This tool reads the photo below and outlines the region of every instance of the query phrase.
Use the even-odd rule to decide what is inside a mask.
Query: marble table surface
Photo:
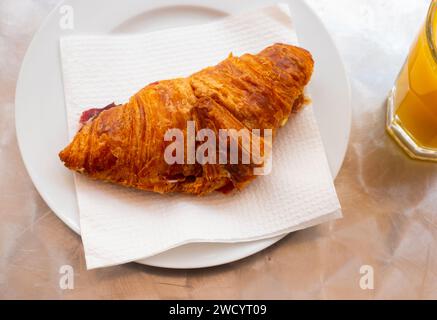
[[[343,57],[352,86],[353,124],[350,142],[343,167],[335,182],[344,213],[343,219],[294,233],[266,250],[240,261],[218,267],[198,270],[169,270],[144,266],[133,263],[99,270],[86,271],[81,239],[55,216],[36,191],[24,167],[17,145],[14,121],[14,101],[16,81],[21,63],[32,36],[58,0],[0,0],[0,299],[50,299],[189,299],[204,298],[257,299],[266,298],[289,299],[324,299],[347,298],[367,299],[410,298],[416,299],[437,298],[437,165],[410,160],[384,132],[385,99],[425,16],[429,0],[307,0],[329,29]],[[60,268],[65,265],[73,266],[74,273],[74,289],[67,289],[60,284]],[[363,285],[363,276],[372,276],[374,281]]]

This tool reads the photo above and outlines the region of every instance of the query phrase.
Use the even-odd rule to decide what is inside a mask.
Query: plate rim
[[[54,214],[72,230],[80,236],[80,230],[79,223],[66,216],[56,212],[53,208],[58,207],[52,202],[52,198],[47,196],[44,191],[44,187],[40,185],[39,180],[35,178],[36,175],[30,167],[24,156],[25,155],[22,138],[20,132],[19,118],[17,109],[19,96],[23,89],[21,89],[23,76],[25,70],[40,34],[41,34],[59,10],[59,8],[65,4],[66,0],[62,0],[51,10],[33,36],[29,44],[23,59],[17,79],[15,95],[15,128],[17,139],[17,143],[24,166],[39,194]],[[344,77],[345,83],[345,95],[347,102],[347,122],[345,125],[347,132],[344,145],[341,151],[341,159],[332,174],[334,181],[337,176],[344,162],[350,138],[352,120],[351,93],[351,87],[349,78],[342,57],[334,40],[323,22],[314,10],[303,0],[288,0],[298,2],[308,10],[326,32],[326,36],[334,50],[341,68],[341,73]],[[260,243],[253,248],[246,250],[244,254],[233,257],[222,258],[208,263],[194,264],[183,266],[177,266],[146,261],[160,255],[136,261],[138,263],[155,267],[174,269],[193,269],[211,267],[225,264],[240,260],[259,252],[260,252],[286,237],[289,233],[271,238],[247,242],[242,242],[255,244]],[[199,6],[199,1],[182,1],[181,5],[187,5]],[[200,5],[204,8],[217,9],[210,5],[211,1],[203,1]],[[160,3],[156,8],[169,7],[166,3]],[[234,243],[237,245],[243,243]],[[167,252],[175,249],[171,249],[165,252]]]

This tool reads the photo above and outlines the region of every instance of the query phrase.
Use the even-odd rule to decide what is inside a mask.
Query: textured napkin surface
[[[238,242],[266,238],[318,224],[341,216],[340,206],[335,191],[312,108],[308,106],[279,131],[273,147],[273,167],[270,175],[258,177],[245,191],[227,196],[218,193],[205,197],[196,197],[184,195],[161,195],[134,190],[91,180],[75,174],[76,189],[79,207],[81,231],[84,245],[87,265],[89,269],[119,264],[144,258],[190,242]],[[231,51],[235,55],[255,53],[276,42],[298,44],[288,7],[283,5],[277,5],[204,25],[165,30],[146,34],[123,36],[71,36],[61,38],[61,51],[65,94],[70,138],[76,133],[81,112],[88,108],[104,106],[112,102],[122,103],[148,83],[158,80],[186,76],[205,67],[216,64],[227,57]]]

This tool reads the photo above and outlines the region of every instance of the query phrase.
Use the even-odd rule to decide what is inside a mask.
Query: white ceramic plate
[[[216,1],[194,0],[162,0],[158,1],[130,0],[77,0],[73,1],[67,0],[54,10],[34,37],[23,62],[16,90],[16,128],[20,148],[25,165],[36,187],[49,206],[70,228],[79,233],[80,229],[77,203],[73,176],[59,161],[57,154],[68,142],[66,117],[59,51],[59,36],[69,33],[97,33],[101,34],[143,32],[171,27],[207,22],[219,18],[277,2],[266,0],[224,0]],[[326,29],[310,8],[301,0],[286,1],[290,6],[296,25],[300,45],[310,50],[315,57],[316,65],[315,72],[310,85],[315,112],[333,176],[337,175],[344,157],[350,132],[351,117],[349,85],[340,56]],[[182,246],[138,262],[149,265],[172,268],[195,268],[212,266],[230,262],[249,256],[273,244],[284,236],[245,243],[226,244],[216,243],[191,244]],[[60,20],[65,4],[73,8],[74,18],[74,30],[60,30]],[[330,108],[319,108],[320,104]]]

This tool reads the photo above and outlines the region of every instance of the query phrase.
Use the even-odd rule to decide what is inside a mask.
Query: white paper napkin
[[[271,175],[258,177],[245,191],[227,196],[218,193],[205,197],[181,195],[162,195],[139,191],[90,180],[80,175],[75,176],[81,228],[88,269],[119,264],[144,258],[190,242],[239,242],[267,238],[321,223],[341,216],[340,206],[335,191],[320,136],[311,107],[307,107],[279,131],[273,147],[273,167]],[[104,106],[112,102],[122,103],[148,83],[158,80],[186,76],[207,66],[214,65],[227,57],[230,52],[239,55],[247,52],[256,53],[277,42],[297,44],[297,39],[287,5],[277,5],[203,25],[172,29],[145,34],[125,36],[71,36],[61,38],[61,50],[65,92],[70,138],[77,132],[80,113],[90,107]]]

